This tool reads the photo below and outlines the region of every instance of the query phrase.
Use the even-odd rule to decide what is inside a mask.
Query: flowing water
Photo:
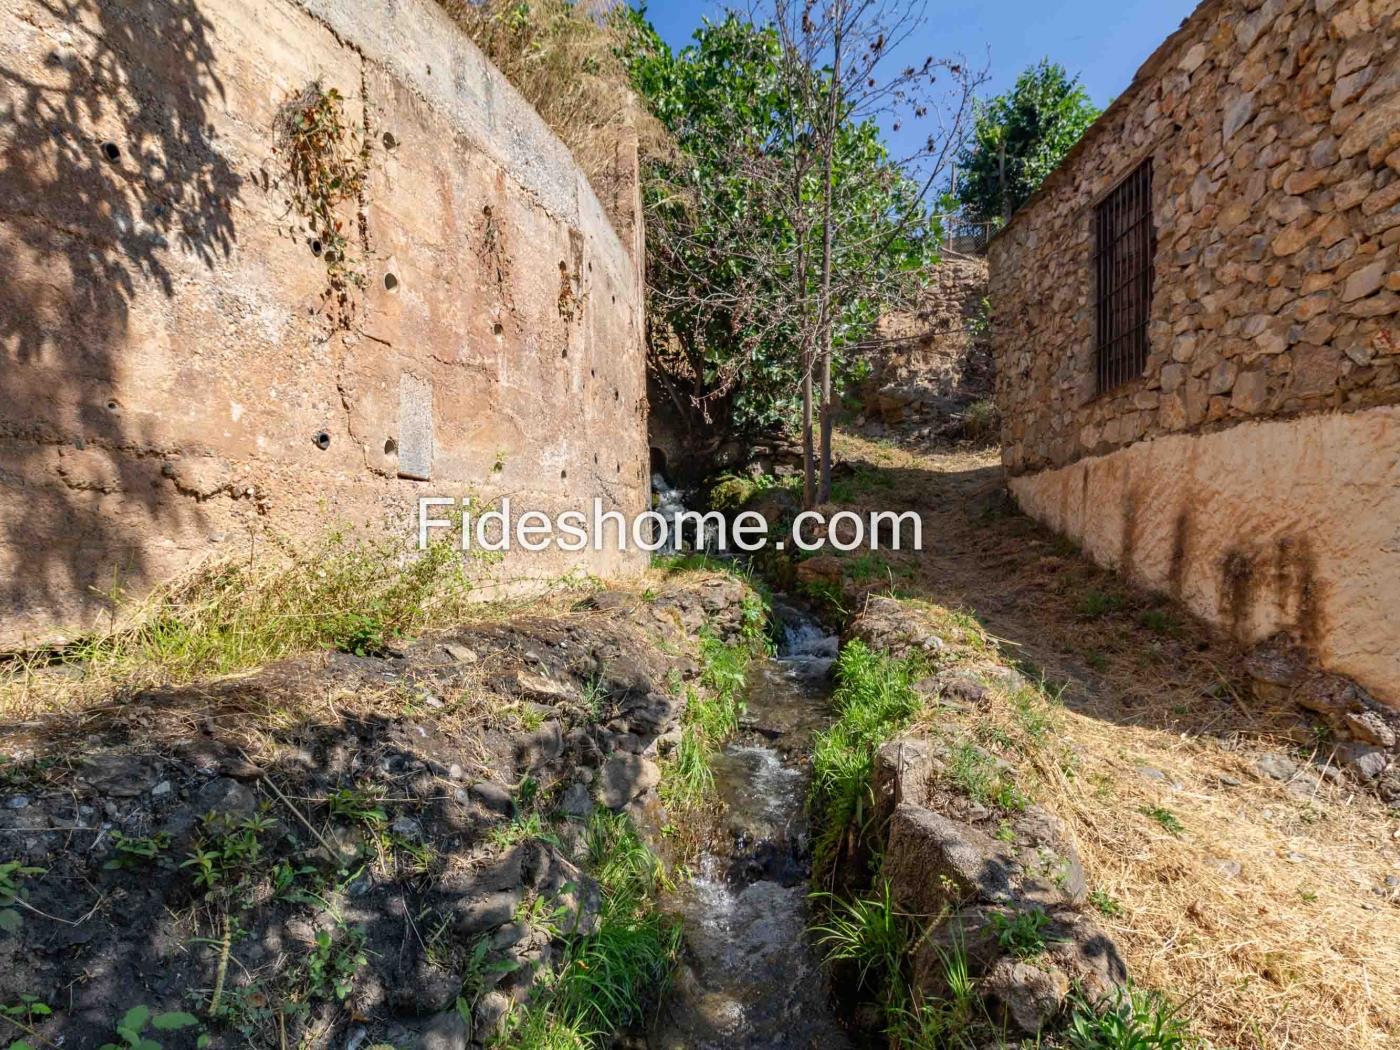
[[[775,611],[784,629],[777,656],[754,664],[741,732],[714,760],[715,783],[723,804],[722,828],[697,864],[695,877],[677,893],[672,905],[683,918],[685,945],[680,966],[649,1043],[653,1050],[733,1050],[755,1046],[783,1050],[835,1050],[851,1046],[834,1015],[822,969],[806,935],[810,843],[804,805],[807,786],[805,759],[813,733],[829,720],[830,668],[837,651],[837,638],[823,632],[807,614],[779,603]]]

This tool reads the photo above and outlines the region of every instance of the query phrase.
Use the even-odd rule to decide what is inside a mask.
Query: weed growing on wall
[[[366,286],[365,258],[368,248],[361,205],[370,165],[370,147],[364,126],[356,127],[346,116],[344,98],[338,90],[314,82],[281,109],[276,129],[276,149],[286,165],[286,183],[294,210],[306,221],[311,249],[325,263],[330,284],[326,294],[342,323],[352,311],[351,291]],[[345,205],[356,204],[356,215],[348,216]]]

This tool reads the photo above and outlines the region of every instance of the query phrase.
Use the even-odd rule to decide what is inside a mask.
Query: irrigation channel
[[[806,758],[813,734],[829,721],[830,671],[839,643],[805,612],[780,601],[774,605],[782,633],[777,655],[753,664],[741,731],[712,762],[722,808],[717,831],[696,864],[694,878],[677,890],[668,906],[683,918],[684,946],[681,962],[649,1040],[651,1050],[731,1050],[762,1047],[777,1050],[837,1050],[853,1046],[835,1016],[821,964],[807,937],[810,844],[805,806],[807,786]]]

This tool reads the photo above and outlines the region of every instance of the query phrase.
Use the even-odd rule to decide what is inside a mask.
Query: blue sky
[[[1062,64],[1072,74],[1078,74],[1095,103],[1102,107],[1125,88],[1140,65],[1195,7],[1198,0],[930,0],[928,21],[898,59],[905,62],[928,55],[943,57],[962,53],[976,69],[988,65],[990,77],[983,92],[994,95],[1008,88],[1021,70],[1045,57]],[[703,16],[718,16],[727,5],[721,0],[652,0],[647,6],[649,19],[667,42],[677,49],[685,44]]]

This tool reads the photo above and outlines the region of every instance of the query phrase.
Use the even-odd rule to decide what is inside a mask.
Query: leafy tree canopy
[[[972,138],[960,155],[958,197],[971,215],[989,219],[1009,216],[1029,198],[1099,114],[1077,77],[1071,79],[1061,65],[1044,60],[1022,72],[1010,92],[991,98],[979,106]]]
[[[635,88],[679,145],[673,155],[649,162],[645,185],[651,375],[687,423],[716,442],[791,426],[798,418],[804,333],[812,331],[821,231],[821,169],[810,146],[827,87],[785,54],[776,31],[733,16],[700,27],[692,44],[675,54],[638,13],[632,11],[632,39],[627,48]],[[836,271],[842,276],[832,306],[836,352],[848,362],[883,310],[911,289],[936,258],[937,242],[918,190],[889,155],[875,123],[845,114],[835,140],[833,174]]]

